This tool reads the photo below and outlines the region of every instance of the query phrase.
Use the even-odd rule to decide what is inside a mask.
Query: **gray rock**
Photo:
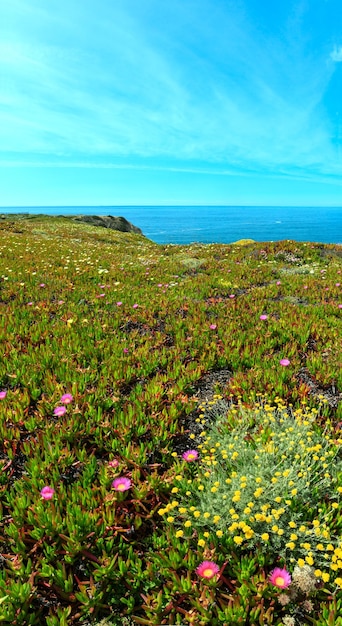
[[[88,223],[94,226],[98,226],[120,231],[123,232],[129,232],[138,234],[143,235],[141,229],[135,226],[130,222],[123,217],[119,216],[114,216],[84,215],[80,215],[72,218],[73,220]]]

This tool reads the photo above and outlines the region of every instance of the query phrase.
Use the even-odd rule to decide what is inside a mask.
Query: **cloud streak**
[[[145,0],[143,8],[138,2],[104,2],[102,11],[96,12],[93,3],[87,1],[80,16],[63,0],[58,3],[52,0],[47,11],[39,0],[33,1],[30,13],[19,0],[6,10],[18,21],[17,31],[10,27],[0,46],[5,88],[1,96],[0,157],[3,167],[15,162],[36,163],[50,162],[84,168],[95,157],[95,167],[119,167],[113,160],[122,158],[128,168],[130,158],[140,167],[145,159],[161,159],[168,162],[165,167],[171,169],[178,160],[201,172],[201,163],[206,162],[210,171],[261,171],[277,174],[311,170],[313,176],[338,176],[342,171],[332,139],[333,129],[324,107],[325,92],[335,71],[335,63],[342,61],[342,47],[335,47],[329,58],[334,62],[329,65],[325,48],[307,54],[290,35],[283,40],[258,32],[246,12],[219,2],[214,6],[207,0],[194,3],[177,2],[163,5],[152,0]]]

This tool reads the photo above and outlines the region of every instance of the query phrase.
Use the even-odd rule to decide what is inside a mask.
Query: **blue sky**
[[[342,205],[342,0],[98,0],[2,0],[0,36],[0,205],[238,204]]]

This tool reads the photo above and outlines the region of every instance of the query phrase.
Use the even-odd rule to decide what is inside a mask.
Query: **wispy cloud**
[[[114,159],[134,160],[134,167],[157,167],[148,159],[162,159],[170,170],[180,161],[179,168],[201,171],[201,162],[209,172],[267,171],[284,175],[310,169],[313,176],[336,175],[342,171],[332,140],[332,128],[323,104],[325,92],[334,71],[334,65],[327,66],[325,49],[307,52],[298,45],[298,18],[295,40],[288,34],[284,40],[259,32],[249,19],[247,12],[219,2],[214,7],[210,1],[160,3],[155,1],[104,3],[98,12],[92,2],[85,2],[78,16],[66,0],[52,0],[46,9],[39,0],[34,0],[29,11],[24,1],[16,0],[13,4],[12,17],[17,19],[17,27],[9,28],[0,45],[0,55],[5,86],[0,98],[1,114],[0,134],[1,158],[3,166],[14,162],[53,163],[88,167],[92,161],[95,167],[118,166]],[[342,47],[336,47],[329,57],[334,61],[342,61]]]
[[[332,52],[330,54],[330,58],[335,62],[342,62],[342,46],[334,46],[334,48]]]

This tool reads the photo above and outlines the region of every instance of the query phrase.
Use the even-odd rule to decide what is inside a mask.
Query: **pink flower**
[[[211,324],[210,327],[211,330],[215,330],[217,327],[217,325],[215,324]]]
[[[259,319],[264,321],[264,320],[268,319],[268,315],[264,314],[260,315]]]
[[[291,364],[290,363],[289,359],[285,358],[280,360],[280,365],[284,366],[285,367],[286,367]]]
[[[276,568],[271,572],[269,579],[270,583],[277,587],[281,588],[282,589],[287,588],[291,583],[291,577],[289,573],[286,569]]]
[[[139,305],[138,304],[134,304],[133,307],[134,309],[138,308]]]
[[[117,302],[117,304],[116,302],[117,306],[121,306],[122,304],[122,302]]]
[[[219,572],[219,566],[214,562],[208,561],[204,561],[196,568],[196,573],[200,576],[207,579],[211,579],[214,576]]]
[[[231,299],[235,298],[235,294],[230,294],[229,297]]]
[[[1,391],[0,394],[0,399],[4,399],[6,397],[7,393],[7,391]]]
[[[124,348],[123,351],[126,355],[129,351],[128,348]]]
[[[120,462],[116,459],[114,459],[108,462],[108,466],[111,467],[115,468],[118,467],[119,463]]]
[[[31,302],[27,303],[28,306],[32,306],[33,304],[33,302]]]
[[[197,460],[198,456],[198,454],[197,450],[187,450],[189,451],[185,451],[182,455],[182,458],[187,462],[191,462]]]
[[[43,287],[45,287],[45,285],[46,284],[42,283],[38,286]]]
[[[60,400],[63,404],[70,404],[73,400],[73,396],[70,394],[69,393],[62,395],[62,396]]]
[[[54,495],[55,491],[52,487],[46,486],[40,491],[40,493],[43,499],[48,500],[52,499],[53,495]]]
[[[281,281],[277,281],[276,284],[279,285],[281,284]]]
[[[342,309],[342,304],[340,304],[339,303],[338,308]]]
[[[123,492],[131,488],[131,480],[125,477],[120,477],[116,479],[115,479],[112,484],[113,488],[117,491]]]
[[[63,416],[66,412],[66,407],[64,406],[59,406],[54,409],[54,415],[57,416]]]
[[[58,303],[60,305],[61,305],[65,302],[63,300],[59,300]]]
[[[340,283],[336,283],[335,286],[338,287],[340,286]]]

